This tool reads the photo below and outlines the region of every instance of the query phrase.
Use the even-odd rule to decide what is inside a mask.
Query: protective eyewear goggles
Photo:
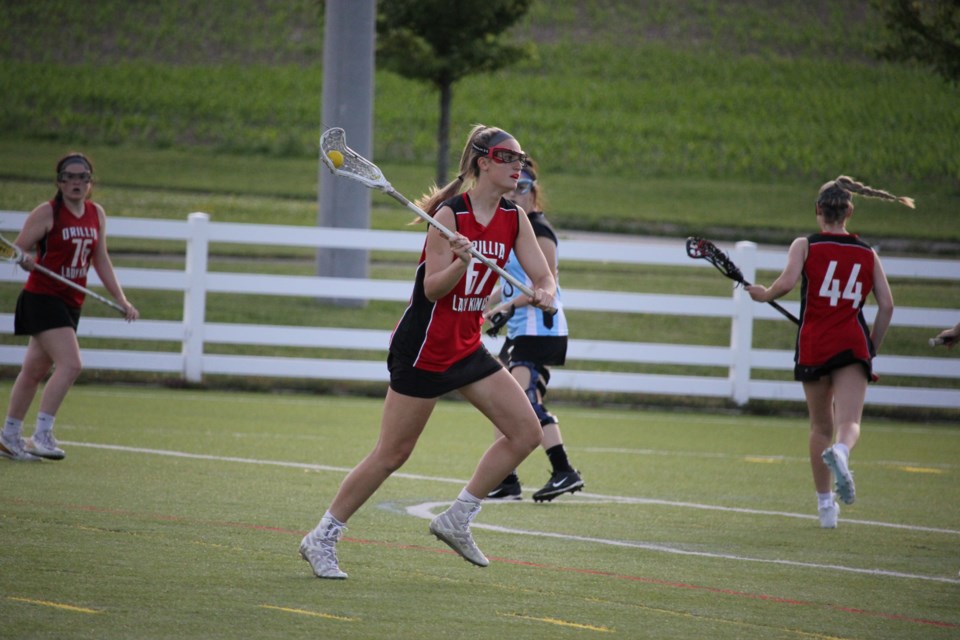
[[[79,180],[84,183],[89,183],[92,179],[92,174],[88,172],[75,173],[66,171],[61,171],[58,175],[58,182],[66,182],[74,180]]]
[[[535,184],[534,180],[523,178],[517,181],[517,185],[515,189],[515,193],[519,195],[524,195],[529,194]]]
[[[522,166],[526,166],[528,157],[525,153],[516,151],[505,147],[495,146],[489,149],[477,145],[473,145],[475,150],[487,157],[497,164],[512,164],[519,161]]]

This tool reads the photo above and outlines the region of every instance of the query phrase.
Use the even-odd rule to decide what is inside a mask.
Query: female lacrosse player
[[[543,429],[542,445],[551,465],[551,478],[533,497],[534,501],[550,501],[562,494],[580,490],[584,485],[581,476],[569,463],[556,416],[547,410],[543,403],[550,377],[549,365],[564,365],[567,346],[567,324],[560,300],[558,272],[558,237],[543,212],[543,194],[537,179],[537,165],[529,158],[515,189],[506,196],[526,212],[539,245],[558,284],[555,314],[547,314],[529,304],[529,297],[502,280],[498,289],[491,295],[488,308],[484,315],[494,326],[487,332],[494,336],[506,322],[507,338],[498,356],[525,391]],[[486,498],[498,500],[520,500],[522,496],[521,484],[515,469]],[[505,270],[523,283],[532,284],[512,253]],[[502,435],[495,430],[495,438]]]
[[[33,269],[36,263],[84,287],[89,267],[93,266],[107,290],[126,311],[126,320],[132,321],[140,317],[137,309],[127,300],[116,276],[107,250],[105,213],[102,206],[89,200],[92,189],[93,165],[83,153],[70,153],[59,160],[56,166],[57,193],[54,198],[37,206],[29,215],[15,243],[24,253],[23,268],[31,273],[17,300],[15,315],[15,335],[30,336],[21,370],[13,386],[6,418],[0,437],[0,455],[16,460],[62,459],[65,455],[53,435],[55,415],[82,367],[76,332],[85,295]],[[53,372],[46,384],[42,395],[33,436],[25,442],[22,437],[23,421],[41,382],[52,367]]]
[[[428,530],[470,562],[483,568],[490,563],[474,543],[469,525],[479,511],[481,500],[539,445],[542,435],[538,419],[519,384],[481,344],[482,312],[497,280],[493,271],[468,253],[471,246],[502,268],[513,250],[536,286],[532,305],[552,307],[556,286],[549,266],[540,250],[528,219],[504,195],[514,190],[526,158],[517,140],[501,129],[479,125],[471,130],[460,160],[459,176],[445,187],[433,189],[418,201],[420,208],[457,233],[456,239],[448,240],[432,226],[428,228],[411,298],[391,337],[388,360],[390,383],[384,405],[379,439],[372,451],[348,474],[318,525],[301,540],[300,552],[319,578],[347,578],[339,568],[335,547],[348,520],[410,456],[440,395],[456,390],[482,412],[503,434],[482,456],[473,475],[452,506],[432,520]]]
[[[794,378],[803,383],[810,419],[809,452],[814,483],[817,492],[820,527],[836,528],[839,509],[830,487],[831,471],[834,475],[836,492],[845,504],[855,501],[855,485],[848,463],[850,453],[859,439],[860,425],[868,381],[873,380],[872,362],[889,327],[894,307],[892,294],[878,255],[868,245],[845,228],[854,211],[852,193],[899,202],[913,208],[913,200],[868,187],[844,175],[821,186],[816,203],[816,219],[821,232],[795,239],[790,247],[785,268],[771,286],[751,285],[746,289],[755,301],[768,302],[789,293],[802,276],[800,322],[796,346]],[[872,292],[878,307],[872,330],[868,328],[862,311],[867,295]]]

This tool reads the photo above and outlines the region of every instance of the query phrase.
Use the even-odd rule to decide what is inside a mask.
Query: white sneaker
[[[848,467],[846,458],[835,451],[834,447],[829,447],[821,455],[823,461],[831,470],[835,479],[835,486],[836,492],[845,504],[854,504],[856,497],[855,486],[852,473]]]
[[[819,515],[820,527],[823,528],[833,529],[837,527],[838,517],[840,509],[839,506],[836,502],[832,502],[829,506],[819,507],[818,511]]]
[[[40,461],[40,458],[27,451],[25,447],[24,440],[18,436],[14,439],[9,439],[0,432],[0,457],[5,457],[17,461]]]
[[[310,564],[314,574],[317,578],[334,579],[346,579],[349,575],[340,570],[336,550],[336,544],[342,535],[345,527],[335,524],[327,518],[323,518],[315,529],[306,535],[300,543],[299,550],[301,557]]]
[[[30,438],[26,440],[25,447],[27,451],[35,456],[55,460],[61,460],[65,457],[65,453],[59,446],[51,431],[36,433]]]
[[[432,520],[429,526],[430,532],[449,546],[466,560],[480,567],[485,567],[489,565],[489,561],[474,543],[469,527],[470,523],[480,510],[480,503],[468,508],[456,502],[452,506]]]

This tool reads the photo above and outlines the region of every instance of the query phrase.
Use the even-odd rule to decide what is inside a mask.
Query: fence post
[[[206,287],[208,264],[209,238],[209,215],[201,212],[195,212],[188,215],[188,237],[186,245],[186,254],[183,320],[184,326],[184,340],[182,348],[183,364],[183,377],[187,382],[198,383],[202,381],[203,369],[202,365],[204,336]]]
[[[749,401],[749,388],[751,377],[751,362],[754,303],[743,287],[735,286],[733,293],[734,311],[731,327],[731,350],[733,355],[730,376],[732,388],[732,399],[740,407]],[[755,282],[757,245],[749,240],[736,243],[732,259],[741,270],[746,281]]]

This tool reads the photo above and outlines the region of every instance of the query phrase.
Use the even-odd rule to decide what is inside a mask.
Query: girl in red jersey
[[[816,204],[816,217],[821,232],[795,239],[789,249],[786,267],[770,288],[752,284],[746,289],[755,301],[770,302],[790,292],[802,276],[800,324],[796,345],[794,378],[803,383],[811,424],[809,451],[814,483],[817,491],[820,525],[824,528],[836,528],[839,509],[830,486],[831,471],[834,475],[836,492],[845,504],[855,501],[855,485],[848,464],[849,455],[859,439],[861,418],[868,381],[873,380],[872,362],[890,324],[894,305],[891,291],[878,256],[868,245],[845,228],[853,212],[852,193],[898,202],[913,208],[912,200],[866,186],[846,176],[842,176],[821,186]],[[871,331],[861,312],[866,298],[872,291],[878,308]]]
[[[33,269],[34,264],[39,264],[85,287],[89,268],[93,266],[107,290],[126,311],[126,319],[131,322],[139,317],[138,311],[126,298],[116,276],[107,250],[105,213],[102,207],[88,199],[92,189],[93,167],[88,158],[80,153],[71,153],[57,161],[56,171],[58,192],[53,199],[38,206],[31,212],[15,242],[24,252],[23,268],[31,273],[17,301],[15,316],[15,334],[30,336],[21,370],[12,388],[6,419],[0,435],[0,456],[17,460],[62,459],[65,455],[52,434],[56,413],[82,367],[76,332],[84,299],[83,294]],[[41,382],[53,366],[53,372],[46,384],[42,395],[33,436],[25,442],[22,437],[23,421]]]
[[[516,139],[501,129],[478,125],[471,130],[461,157],[458,177],[443,188],[435,188],[417,204],[458,236],[450,241],[430,225],[416,273],[413,294],[391,337],[388,361],[390,384],[384,404],[379,440],[373,450],[348,474],[318,525],[301,540],[300,552],[317,577],[344,579],[348,575],[340,570],[335,548],[347,521],[375,492],[383,482],[409,458],[440,396],[456,390],[477,408],[503,433],[482,456],[472,477],[451,507],[431,521],[429,530],[468,561],[482,568],[490,563],[474,543],[469,525],[480,509],[480,502],[541,443],[541,430],[538,419],[522,388],[480,341],[484,307],[498,280],[497,275],[468,253],[471,245],[502,268],[513,250],[531,278],[535,292],[533,305],[550,309],[557,286],[525,213],[503,196],[515,188],[526,157]]]

